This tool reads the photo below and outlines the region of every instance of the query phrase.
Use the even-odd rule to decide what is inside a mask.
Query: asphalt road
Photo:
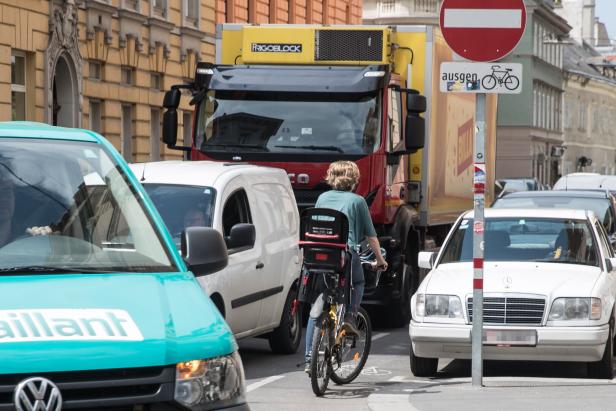
[[[303,353],[286,356],[272,354],[265,339],[247,339],[239,342],[241,356],[245,367],[248,403],[253,411],[278,410],[420,411],[433,410],[527,410],[531,409],[580,410],[616,410],[616,380],[595,380],[586,378],[586,365],[571,363],[523,362],[485,362],[484,387],[478,389],[471,386],[470,361],[440,360],[438,377],[432,379],[412,377],[409,366],[409,342],[408,329],[377,329],[373,333],[373,343],[370,355],[363,373],[356,381],[348,385],[336,386],[331,381],[327,394],[322,398],[317,398],[312,392],[307,374],[297,365],[303,361]]]

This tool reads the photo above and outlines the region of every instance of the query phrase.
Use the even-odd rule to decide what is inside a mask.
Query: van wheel
[[[414,280],[412,267],[409,265],[403,264],[405,274],[404,278],[405,280],[401,294],[400,299],[387,308],[386,312],[388,325],[392,327],[397,328],[409,325],[411,315],[410,306],[410,302],[413,292],[414,294],[413,284]]]
[[[429,358],[419,357],[415,356],[413,349],[412,343],[411,341],[410,354],[410,368],[413,375],[417,377],[433,377],[436,375],[438,368],[438,358]]]
[[[285,303],[280,323],[278,327],[269,335],[269,345],[273,352],[279,354],[292,354],[297,352],[301,339],[302,328],[301,323],[302,319],[301,306],[296,309],[295,313],[292,313],[293,302],[297,296],[297,290],[292,288],[289,292]]]
[[[587,364],[587,373],[589,378],[604,379],[612,379],[614,376],[613,366],[614,368],[614,338],[613,334],[614,328],[614,318],[611,319],[608,338],[602,359],[597,362],[592,362]]]

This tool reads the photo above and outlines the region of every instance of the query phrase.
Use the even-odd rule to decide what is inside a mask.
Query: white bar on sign
[[[489,28],[516,29],[522,27],[522,10],[516,9],[445,9],[444,16],[444,27],[449,28]]]

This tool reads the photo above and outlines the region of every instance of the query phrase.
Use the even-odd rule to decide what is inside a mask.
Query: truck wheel
[[[403,288],[400,299],[389,306],[386,313],[389,325],[395,328],[397,328],[409,325],[411,315],[410,302],[414,290],[413,285],[414,282],[412,266],[404,264],[404,270],[405,272]]]
[[[609,333],[602,359],[597,362],[592,362],[587,364],[587,373],[589,378],[604,379],[612,379],[614,376],[613,366],[614,368],[614,343],[613,338],[614,322],[613,319],[610,323]]]
[[[287,296],[279,326],[269,335],[269,345],[273,352],[279,354],[292,354],[297,352],[301,339],[302,328],[301,323],[302,319],[301,306],[296,309],[294,314],[292,311],[293,302],[297,296],[297,290],[292,288],[289,292]]]
[[[438,358],[429,358],[419,357],[415,356],[413,349],[412,343],[411,341],[410,354],[410,368],[413,375],[417,377],[433,377],[436,375],[438,367]]]

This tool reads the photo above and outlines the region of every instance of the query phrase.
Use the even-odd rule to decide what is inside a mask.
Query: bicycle
[[[310,360],[310,376],[312,389],[316,396],[323,396],[331,379],[336,384],[348,384],[359,376],[367,360],[371,346],[372,327],[367,312],[359,307],[355,322],[360,335],[347,335],[342,326],[346,308],[350,301],[352,286],[347,279],[346,270],[350,268],[351,256],[347,249],[348,223],[343,213],[328,209],[306,209],[302,215],[302,226],[300,238],[300,245],[304,252],[304,264],[314,281],[317,277],[323,280],[324,289],[317,299],[315,305],[322,308],[316,322]],[[366,255],[362,264],[368,269],[374,266]]]
[[[517,89],[519,85],[519,79],[515,76],[510,73],[514,70],[510,68],[503,70],[497,70],[502,66],[498,65],[492,65],[492,73],[487,75],[482,78],[482,86],[487,90],[491,90],[495,88],[497,84],[500,86],[504,85],[507,89],[512,91]]]

